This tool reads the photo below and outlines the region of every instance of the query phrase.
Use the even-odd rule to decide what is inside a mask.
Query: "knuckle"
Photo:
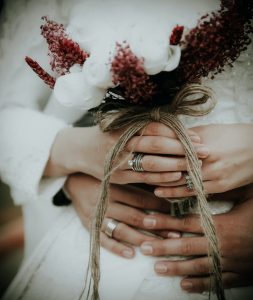
[[[159,173],[158,176],[159,182],[165,182],[170,181],[170,176],[171,178],[170,173],[168,174],[169,173]]]
[[[110,179],[111,183],[122,184],[126,184],[127,182],[128,184],[127,179],[125,175],[124,172],[118,172],[117,176],[114,172],[113,175],[112,173],[111,180]]]
[[[156,174],[154,179],[156,179],[153,181],[161,183],[166,182],[170,182],[173,176],[171,173],[167,173],[163,172],[165,173],[158,173]]]
[[[169,186],[166,190],[166,196],[170,198],[176,198],[177,195],[176,190],[175,188],[169,188]]]
[[[154,243],[153,250],[153,254],[156,255],[163,255],[167,254],[165,252],[165,247],[163,243]]]
[[[179,263],[175,262],[174,263],[170,265],[169,269],[170,275],[180,275],[180,268],[181,270]]]
[[[142,219],[143,219],[139,214],[135,213],[131,214],[130,214],[128,218],[129,222],[129,224],[135,227],[141,227],[142,223]]]
[[[120,255],[121,251],[121,250],[117,243],[113,243],[110,247],[110,249],[109,250],[114,253]]]
[[[184,170],[186,167],[186,161],[183,159],[178,159],[176,165],[177,170]]]
[[[143,165],[144,169],[149,170],[147,171],[152,171],[156,169],[156,164],[154,160],[154,158],[145,156],[143,158]]]
[[[190,228],[191,230],[192,225],[192,221],[191,217],[187,216],[182,219],[183,225],[182,223],[183,230],[188,231]]]
[[[117,226],[113,232],[113,237],[120,240],[123,238],[124,234],[124,224],[122,223],[118,223]]]
[[[187,242],[181,242],[181,251],[182,255],[183,255],[187,256],[192,254],[193,246],[191,242],[189,241],[185,241]]]
[[[194,264],[194,270],[196,274],[206,274],[210,273],[210,270],[208,264],[205,262],[207,261],[201,260],[199,261],[198,262]]]
[[[138,175],[141,182],[148,183],[152,182],[151,174],[150,174],[147,172],[141,172],[136,175]]]
[[[151,122],[153,123],[150,123],[147,127],[148,134],[153,135],[159,135],[160,133],[160,124],[155,122]]]
[[[197,292],[203,292],[209,290],[209,283],[208,283],[203,279],[199,279],[195,281],[194,284],[194,290]]]
[[[225,192],[229,190],[228,181],[226,178],[220,178],[222,179],[218,179],[216,182],[216,188],[217,192]]]
[[[149,140],[148,138],[147,147],[149,151],[150,149],[150,152],[155,153],[156,153],[160,152],[161,146],[160,148],[160,144],[157,143],[155,139],[156,138],[150,138]]]
[[[136,204],[137,202],[138,207],[143,208],[145,208],[147,205],[145,196],[142,194],[138,194],[140,193],[134,195],[135,199]]]

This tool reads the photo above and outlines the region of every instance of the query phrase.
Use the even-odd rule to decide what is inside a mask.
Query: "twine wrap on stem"
[[[156,107],[149,110],[142,107],[132,106],[129,107],[125,102],[117,102],[114,107],[110,106],[110,110],[106,112],[106,106],[99,111],[98,122],[103,131],[108,131],[120,129],[125,127],[126,129],[117,142],[108,154],[104,169],[104,177],[102,181],[101,193],[99,201],[97,205],[92,227],[90,243],[90,255],[86,281],[87,299],[90,295],[92,300],[99,300],[100,262],[100,234],[108,203],[108,196],[110,180],[110,176],[115,168],[114,163],[118,155],[124,148],[129,140],[139,131],[145,128],[152,121],[163,123],[176,133],[184,148],[188,169],[196,194],[201,223],[205,235],[208,241],[209,249],[209,256],[211,268],[210,272],[214,278],[214,289],[219,300],[224,300],[225,298],[222,281],[220,255],[217,236],[205,193],[203,186],[201,171],[196,153],[189,137],[186,129],[178,117],[178,115],[198,116],[202,116],[209,113],[215,105],[215,101],[211,90],[198,84],[193,84],[185,87],[179,92],[171,104],[166,106]]]

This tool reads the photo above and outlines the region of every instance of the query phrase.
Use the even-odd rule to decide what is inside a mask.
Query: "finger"
[[[180,141],[173,139],[165,137],[159,136],[134,136],[128,143],[126,147],[126,151],[127,150],[130,152],[134,151],[136,152],[156,154],[160,154],[181,155],[185,155],[185,152],[182,145]],[[195,148],[195,149],[199,157],[207,157],[209,154],[209,149],[205,146],[201,144],[194,144]]]
[[[154,193],[157,197],[168,198],[177,198],[191,196],[195,195],[197,193],[193,190],[189,190],[185,184],[184,186],[174,187],[159,187],[155,188]]]
[[[187,169],[187,162],[185,158],[177,158],[161,156],[148,155],[144,155],[141,161],[141,165],[144,170],[150,172],[165,172],[186,171]],[[129,169],[131,169],[128,165],[127,161],[123,166],[122,168]]]
[[[101,232],[101,246],[108,250],[109,251],[114,253],[115,254],[128,259],[133,258],[135,254],[134,248],[130,246],[125,245],[113,239],[108,237],[105,233]]]
[[[108,208],[105,221],[103,224],[102,230],[105,231],[105,227],[108,221],[108,218],[110,218],[119,222],[120,222],[117,226],[113,232],[113,237],[118,240],[127,242],[134,245],[140,246],[141,243],[145,241],[150,241],[155,239],[153,238],[161,238],[163,237],[168,239],[171,238],[181,238],[181,233],[175,230],[154,230],[144,229],[143,222],[144,218],[147,214],[140,210],[124,205],[121,203],[112,203]],[[141,232],[134,229],[127,225],[135,226],[135,228],[143,229],[145,230]]]
[[[184,232],[198,233],[202,233],[203,231],[200,220],[200,217],[197,215],[187,215],[181,218],[172,217],[172,216],[165,214],[160,214],[153,214],[144,216],[143,223],[144,227],[147,229],[157,230],[161,229],[174,230]]]
[[[106,215],[107,218],[111,218],[120,222],[123,223],[127,224],[133,227],[138,228],[144,229],[143,220],[147,214],[143,211],[120,203],[113,203],[113,204],[109,206]]]
[[[143,243],[140,248],[142,253],[145,255],[159,256],[164,255],[181,255],[185,256],[200,255],[206,255],[208,252],[208,243],[206,239],[202,237],[188,237],[186,238],[158,240],[146,242]]]
[[[127,170],[123,171],[120,171],[113,175],[112,178],[112,182],[116,182],[120,184],[135,183],[144,183],[148,184],[162,182],[170,182],[179,180],[181,178],[182,174],[181,172],[160,172],[156,173],[146,172],[138,172]]]
[[[138,135],[155,136],[160,136],[169,137],[175,139],[177,139],[178,138],[176,134],[172,129],[165,125],[161,123],[157,122],[151,122],[153,123],[149,123],[145,128],[144,131],[142,130],[137,133]],[[188,130],[188,134],[192,137],[196,137],[195,140],[196,142],[200,142],[200,138],[194,131],[190,130]]]
[[[157,197],[170,198],[177,198],[191,196],[195,195],[197,193],[193,190],[189,190],[185,184],[184,186],[172,187],[167,187],[169,186],[164,187],[160,186],[155,189],[154,192]],[[224,188],[222,182],[216,181],[204,181],[203,183],[204,189],[207,194],[220,193],[224,191]]]
[[[156,262],[154,268],[157,274],[161,275],[176,276],[201,276],[206,275],[211,273],[212,268],[211,270],[210,259],[206,256],[203,257],[186,260],[175,261],[163,260]],[[222,272],[233,272],[245,274],[246,273],[250,273],[252,269],[252,263],[246,264],[240,261],[236,261],[233,259],[230,260],[225,258],[221,258]]]
[[[209,291],[210,287],[210,282],[211,284],[211,289],[213,289],[213,278],[205,277],[201,278],[191,278],[187,277],[181,281],[181,288],[190,293],[201,293],[205,291]],[[230,272],[227,272],[222,274],[222,279],[224,287],[225,288],[233,288],[242,286],[246,286],[252,283],[252,280],[251,280],[242,275]]]
[[[142,233],[138,231],[123,223],[118,223],[117,226],[113,232],[113,238],[117,240],[118,241],[126,243],[132,245],[136,246],[140,246],[140,244],[146,241],[151,241],[155,239],[158,239],[158,237],[157,237]]]
[[[161,275],[172,276],[198,276],[210,274],[210,262],[208,257],[201,257],[201,258],[179,261],[160,261],[156,263],[155,264],[154,268],[157,274]]]
[[[166,200],[161,198],[157,198],[153,193],[147,191],[136,187],[130,186],[122,187],[124,186],[113,185],[113,193],[111,193],[111,197],[113,197],[113,201],[114,201],[126,204],[132,207],[138,208],[146,210],[152,210],[157,211],[164,212],[168,213],[170,209],[170,203]]]

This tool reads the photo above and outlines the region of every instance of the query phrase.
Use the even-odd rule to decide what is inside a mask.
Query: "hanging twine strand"
[[[202,228],[205,235],[208,241],[209,249],[208,257],[209,255],[211,269],[210,272],[214,278],[214,289],[219,300],[224,300],[225,296],[222,281],[220,255],[215,227],[203,186],[202,177],[197,155],[190,139],[188,135],[187,130],[179,119],[177,115],[200,116],[207,114],[213,109],[215,102],[212,92],[209,88],[196,84],[185,86],[178,94],[172,104],[154,108],[150,110],[145,110],[139,107],[127,107],[125,103],[115,103],[113,110],[110,103],[110,111],[106,111],[106,107],[100,109],[98,116],[98,122],[102,131],[110,131],[122,128],[127,128],[109,153],[106,159],[104,170],[104,177],[102,181],[101,194],[96,209],[92,225],[90,244],[90,258],[87,273],[89,277],[86,283],[87,295],[87,299],[91,297],[92,300],[96,300],[100,299],[99,294],[100,268],[100,235],[103,222],[108,204],[108,198],[110,179],[113,170],[115,170],[114,164],[118,156],[132,137],[150,123],[155,121],[164,124],[170,128],[176,133],[184,148],[188,167],[188,172],[193,184],[196,195]]]

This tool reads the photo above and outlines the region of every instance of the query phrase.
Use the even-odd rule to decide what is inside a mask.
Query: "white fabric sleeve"
[[[60,120],[26,108],[8,108],[0,111],[0,141],[1,145],[0,152],[0,167],[2,179],[5,182],[11,187],[11,193],[16,204],[19,204],[39,198],[45,198],[52,197],[56,191],[60,189],[64,182],[64,178],[46,178],[41,180],[44,169],[48,159],[51,146],[58,132],[67,125]]]
[[[25,63],[24,59],[27,54],[39,62],[50,73],[49,60],[47,56],[47,47],[40,34],[41,16],[48,15],[60,23],[65,21],[69,12],[68,5],[70,1],[45,0],[41,1],[29,0],[31,1],[22,0],[18,1],[10,0],[6,4],[0,41],[0,163],[0,175],[2,180],[10,186],[12,196],[16,204],[23,204],[28,201],[34,201],[38,199],[51,197],[63,186],[65,178],[42,178],[43,171],[48,160],[51,147],[58,132],[68,126],[68,120],[54,112],[50,112],[50,116],[42,112],[48,101],[50,94],[50,90]]]

